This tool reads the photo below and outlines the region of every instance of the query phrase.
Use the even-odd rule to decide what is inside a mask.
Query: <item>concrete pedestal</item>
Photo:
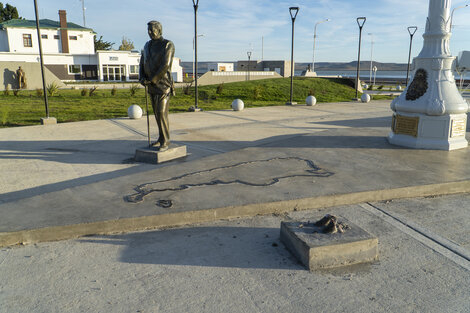
[[[56,118],[52,117],[48,117],[46,118],[41,118],[41,124],[44,125],[53,125],[57,124],[57,122]]]
[[[430,116],[423,114],[407,114],[402,112],[393,115],[392,130],[388,136],[388,140],[391,144],[413,148],[421,149],[452,150],[466,148],[468,143],[465,137],[466,132],[467,114],[454,114],[439,116]]]
[[[455,59],[450,52],[450,44],[452,17],[451,11],[451,0],[429,0],[429,11],[425,29],[423,47],[419,55],[413,61],[414,69],[409,83],[405,91],[391,103],[391,108],[394,112],[391,132],[388,137],[389,143],[412,148],[444,150],[452,150],[466,148],[468,144],[465,138],[468,104],[462,97],[458,91],[453,73],[453,63]]]
[[[344,219],[340,219],[350,227],[343,233],[327,234],[321,233],[321,228],[316,226],[312,223],[292,222],[281,222],[281,240],[288,250],[292,253],[310,270],[329,268],[368,262],[372,262],[378,260],[378,239],[356,225]]]
[[[167,150],[163,151],[159,151],[155,148],[151,148],[147,147],[145,148],[137,149],[135,155],[135,161],[140,162],[146,163],[157,164],[165,162],[184,157],[187,155],[187,150],[185,145],[180,146],[178,145],[171,144]]]

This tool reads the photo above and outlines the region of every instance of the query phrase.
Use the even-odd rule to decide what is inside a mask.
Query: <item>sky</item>
[[[418,30],[413,38],[412,56],[417,56],[422,48],[423,40],[422,36],[428,12],[429,0],[314,0],[296,1],[274,0],[199,0],[198,21],[198,61],[229,61],[246,60],[248,51],[252,52],[251,60],[291,60],[291,50],[292,23],[288,7],[298,6],[299,10],[295,23],[294,58],[296,62],[312,62],[314,28],[317,23],[329,18],[329,22],[318,24],[315,52],[315,62],[349,62],[358,59],[359,29],[355,18],[363,16],[367,18],[362,31],[361,60],[371,60],[385,62],[407,63],[410,40],[407,26],[417,26]],[[83,25],[82,1],[85,1],[86,26],[92,29],[106,41],[115,42],[114,49],[118,48],[123,36],[131,39],[136,49],[141,50],[148,39],[147,22],[151,20],[159,20],[163,26],[163,36],[173,41],[176,48],[175,56],[189,62],[193,60],[194,10],[192,0],[37,0],[39,8],[39,17],[58,21],[58,10],[66,10],[68,21]],[[451,53],[456,56],[461,50],[470,50],[470,6],[455,11],[453,32],[451,40]],[[9,0],[1,2],[16,6],[22,18],[35,19],[33,0]],[[470,3],[470,0],[452,0],[452,9]]]

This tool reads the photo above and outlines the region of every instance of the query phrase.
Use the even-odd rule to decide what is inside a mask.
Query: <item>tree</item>
[[[111,50],[114,43],[105,41],[101,38],[104,36],[100,36],[100,37],[98,40],[96,35],[94,38],[94,43],[95,51],[100,50]]]
[[[122,39],[121,45],[119,46],[119,50],[121,50],[130,51],[134,49],[134,45],[132,41],[128,38],[124,37]]]
[[[2,2],[0,2],[0,22],[4,22],[13,19],[18,19],[20,18],[18,13],[17,8],[7,3],[5,7],[4,6]]]

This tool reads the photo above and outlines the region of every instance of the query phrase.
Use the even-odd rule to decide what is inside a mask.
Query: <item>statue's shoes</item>
[[[169,145],[163,145],[162,147],[161,145],[158,149],[158,151],[162,152],[168,150],[169,149]]]
[[[152,145],[150,146],[158,148],[161,144],[159,144],[161,143],[157,141],[150,144]]]

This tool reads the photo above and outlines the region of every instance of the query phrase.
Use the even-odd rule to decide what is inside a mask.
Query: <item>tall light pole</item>
[[[195,106],[190,108],[190,111],[196,112],[200,110],[198,106],[198,75],[197,73],[198,69],[197,48],[197,37],[198,39],[197,30],[197,13],[199,0],[192,0],[193,4],[194,12],[194,59],[195,64],[193,73],[195,73]]]
[[[372,76],[373,60],[373,46],[374,42],[373,37],[373,33],[369,33],[367,34],[371,36],[371,49],[370,66],[370,72],[369,85],[372,81]]]
[[[39,53],[40,57],[41,71],[43,87],[44,98],[45,104],[46,118],[41,118],[42,125],[43,124],[53,124],[57,123],[55,118],[50,118],[49,114],[48,99],[46,85],[45,75],[44,64],[42,48],[42,42],[41,38],[39,21],[37,0],[34,0],[34,3],[36,22],[38,41]]]
[[[293,58],[294,50],[294,26],[295,20],[299,10],[299,7],[290,7],[289,10],[292,22],[292,35],[291,56],[291,77],[290,98],[290,102],[286,103],[286,105],[292,105],[296,103],[293,103],[293,86],[294,66],[294,56]]]
[[[313,47],[312,65],[312,72],[315,72],[314,68],[315,60],[315,48],[317,33],[317,26],[322,23],[331,21],[330,20],[329,18],[324,20],[323,20],[316,23],[314,29]]]
[[[410,69],[411,55],[412,45],[413,37],[416,32],[418,28],[417,26],[411,26],[407,28],[410,35],[410,40],[409,55],[407,69],[407,73],[405,85],[408,86],[409,73]]]
[[[248,82],[250,79],[250,63],[251,59],[252,51],[247,51],[248,61]]]
[[[451,16],[450,20],[451,19],[450,27],[452,30],[453,24],[453,17],[454,13],[456,10],[464,8],[469,6],[470,4],[465,4],[467,5],[464,5],[457,7],[452,10]]]
[[[357,19],[357,23],[359,27],[359,39],[358,58],[357,69],[356,82],[355,87],[356,85],[356,96],[355,100],[358,100],[358,95],[359,79],[360,61],[361,43],[362,33],[362,29],[366,21],[366,17],[358,17]]]

